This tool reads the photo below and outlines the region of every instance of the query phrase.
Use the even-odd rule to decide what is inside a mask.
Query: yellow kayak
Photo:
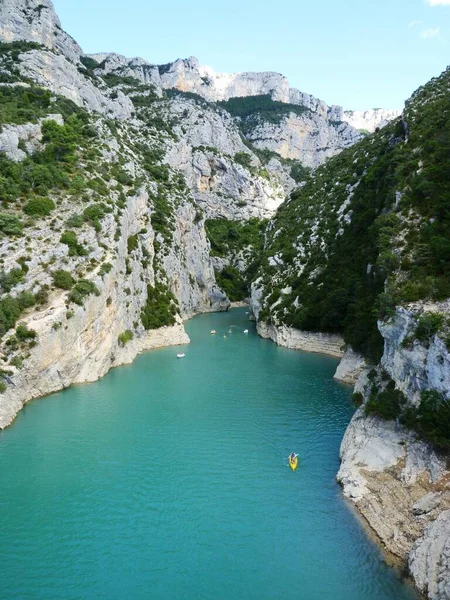
[[[290,468],[294,471],[297,469],[298,463],[298,459],[296,456],[294,460],[289,459],[289,464]]]

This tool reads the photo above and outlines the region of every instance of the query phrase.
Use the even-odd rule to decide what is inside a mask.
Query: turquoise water
[[[98,383],[73,388],[27,405],[12,426],[0,434],[0,599],[199,599],[402,600],[416,597],[395,570],[388,568],[341,495],[335,479],[340,441],[352,414],[350,389],[331,380],[337,361],[332,358],[287,350],[258,337],[242,309],[227,313],[197,317],[186,324],[192,343],[183,349],[187,357],[177,361],[178,348],[163,349],[140,356],[133,365],[114,370]],[[300,466],[295,474],[288,468],[286,458],[293,449],[300,454]],[[225,340],[220,335],[232,324],[239,325]],[[215,327],[218,336],[208,334]]]

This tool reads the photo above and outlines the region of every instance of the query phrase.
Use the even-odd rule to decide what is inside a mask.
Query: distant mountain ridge
[[[176,89],[183,92],[194,93],[211,102],[227,101],[232,98],[262,95],[270,95],[274,101],[303,106],[322,117],[337,122],[346,122],[356,129],[363,129],[372,132],[398,116],[402,111],[378,108],[361,111],[344,110],[340,105],[329,105],[312,95],[290,87],[288,79],[282,74],[275,72],[256,72],[220,73],[208,66],[200,65],[199,60],[193,56],[162,65],[153,65],[139,58],[130,59],[114,53],[99,53],[88,55],[100,63],[105,72],[140,68],[145,72],[144,81],[166,89]]]

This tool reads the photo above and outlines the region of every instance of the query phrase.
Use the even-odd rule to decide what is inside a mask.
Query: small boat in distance
[[[177,356],[177,358],[183,358],[185,357],[185,353],[178,353]]]
[[[246,328],[243,332],[244,334],[248,334],[249,332],[248,328],[247,330]]]
[[[210,334],[216,334],[216,329],[215,331],[214,329],[210,331]]]
[[[298,463],[298,454],[292,453],[291,454],[288,458],[289,465],[292,470],[293,471],[295,471],[297,469]]]

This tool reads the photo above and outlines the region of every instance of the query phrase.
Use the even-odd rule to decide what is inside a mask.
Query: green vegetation
[[[73,302],[81,306],[84,304],[86,297],[92,294],[99,297],[100,292],[94,283],[90,281],[85,279],[80,279],[74,286],[70,292],[68,297],[69,301]]]
[[[176,321],[175,316],[178,311],[176,298],[168,289],[165,285],[160,282],[155,282],[155,286],[147,285],[147,299],[146,304],[141,314],[142,324],[146,330],[155,329],[164,326],[174,325]]]
[[[252,169],[252,159],[251,155],[245,152],[239,152],[234,155],[234,160],[248,170]]]
[[[450,296],[450,200],[448,194],[450,179],[450,99],[447,92],[450,78],[449,70],[415,94],[407,104],[404,117],[408,125],[409,139],[405,144],[407,129],[400,119],[333,158],[316,170],[279,210],[270,229],[262,268],[259,273],[263,278],[265,303],[260,318],[286,323],[300,329],[342,333],[345,341],[374,361],[380,358],[383,343],[376,320],[390,318],[398,304],[420,300],[442,300]],[[276,256],[282,261],[283,269],[272,267],[268,259]],[[428,325],[423,322],[418,335],[427,335]],[[292,294],[281,295],[281,288],[292,287]],[[273,310],[269,306],[281,298]]]
[[[5,213],[0,213],[0,231],[2,234],[10,236],[15,235],[20,235],[22,231],[23,227],[22,223],[19,218],[11,214]]]
[[[118,336],[118,339],[119,345],[124,346],[135,337],[131,330],[127,329]]]
[[[234,117],[238,117],[242,119],[246,119],[256,115],[264,121],[272,123],[279,123],[286,114],[293,113],[300,115],[310,110],[304,106],[274,101],[269,94],[266,95],[262,95],[242,97],[234,97],[226,101],[222,101],[217,103]]]
[[[231,263],[220,272],[216,271],[216,279],[218,284],[232,301],[242,300],[249,295],[249,283],[259,267],[264,241],[264,234],[267,221],[254,218],[241,222],[222,219],[206,220],[205,225],[206,232],[211,245],[211,256],[227,257]],[[244,259],[247,266],[242,273],[236,266],[238,258]]]
[[[68,290],[72,289],[73,285],[74,285],[75,281],[71,274],[67,271],[59,269],[52,273],[53,282],[56,287],[64,290]]]
[[[62,234],[60,239],[61,243],[66,244],[69,248],[69,256],[84,256],[88,255],[88,250],[79,243],[75,232],[71,231],[67,231]]]
[[[223,257],[231,253],[236,253],[250,245],[256,254],[262,246],[264,233],[267,221],[253,218],[246,221],[233,221],[225,219],[210,219],[206,220],[205,225],[206,232],[211,245],[211,255]]]
[[[139,241],[138,234],[134,234],[134,235],[128,237],[127,244],[128,254],[129,254],[138,249],[139,245]]]
[[[8,295],[3,297],[0,301],[0,337],[3,337],[6,332],[13,327],[14,327],[21,314],[23,309],[20,304],[19,300]]]
[[[367,415],[376,415],[387,420],[392,420],[399,417],[407,399],[401,391],[395,389],[395,383],[391,380],[383,391],[379,391],[374,385],[370,396],[365,405],[365,411]]]
[[[16,329],[16,335],[17,339],[21,342],[29,341],[30,340],[34,340],[37,336],[36,332],[34,330],[30,329],[24,324],[19,324]]]
[[[23,210],[27,215],[40,217],[47,216],[55,209],[55,203],[50,198],[44,197],[33,197],[24,205]]]
[[[12,288],[19,284],[24,282],[26,274],[26,270],[23,268],[14,268],[7,273],[3,272],[0,272],[0,287],[3,292],[10,292]]]
[[[232,302],[243,300],[249,295],[249,288],[248,283],[241,272],[235,266],[227,266],[221,271],[215,271],[215,277],[218,285]]]
[[[405,411],[401,418],[402,423],[415,430],[421,437],[435,445],[439,449],[448,451],[450,448],[450,401],[446,400],[444,396],[435,390],[422,391],[420,404],[417,409],[410,407]]]
[[[152,227],[156,233],[160,233],[166,243],[170,243],[172,239],[174,229],[175,229],[173,209],[171,203],[168,198],[163,189],[162,186],[158,186],[158,192],[156,196],[149,194],[153,202],[153,207],[154,209],[151,215],[151,223]]]
[[[441,329],[445,322],[445,316],[439,313],[423,313],[419,318],[417,323],[417,327],[415,333],[415,338],[428,346],[435,334]]]

